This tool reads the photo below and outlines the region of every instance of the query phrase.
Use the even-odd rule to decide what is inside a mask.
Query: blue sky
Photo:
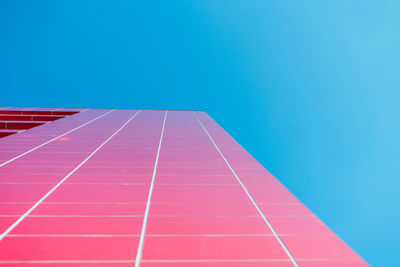
[[[0,106],[34,106],[116,108],[196,109],[205,110],[257,159],[273,173],[332,229],[373,266],[395,266],[399,245],[400,161],[400,104],[400,33],[400,1],[361,1],[349,0],[327,1],[218,1],[212,0],[186,1],[0,1]]]

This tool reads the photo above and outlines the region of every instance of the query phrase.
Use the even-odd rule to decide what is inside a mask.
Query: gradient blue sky
[[[257,159],[273,173],[332,229],[373,266],[394,266],[398,265],[400,204],[400,118],[400,1],[361,1],[347,0],[325,1],[222,1],[208,0],[134,1],[5,1],[0,1],[0,106],[29,106],[119,108],[194,109],[205,110]]]

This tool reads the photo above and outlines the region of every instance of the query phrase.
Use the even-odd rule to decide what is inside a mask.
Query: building
[[[364,261],[237,143],[204,112],[179,111],[80,109],[20,108],[2,107],[0,111],[0,182],[0,265],[9,266],[190,266],[369,266]]]

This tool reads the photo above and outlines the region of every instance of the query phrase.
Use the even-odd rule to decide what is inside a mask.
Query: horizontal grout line
[[[142,204],[146,204],[146,202],[43,202],[40,204],[49,204],[54,205],[63,204],[67,205],[72,204],[83,205],[81,204],[94,205],[113,205],[111,204],[123,205]],[[259,203],[257,204],[264,205],[282,205],[299,206],[303,205],[299,202],[287,202],[283,203]],[[154,202],[151,204],[164,205],[179,205],[191,203],[186,201],[184,202]],[[204,204],[221,205],[232,204],[232,202],[206,202],[202,201],[204,202],[193,202],[193,204],[197,204],[201,203]],[[36,202],[0,202],[0,205],[9,204],[32,204]],[[254,204],[247,202],[243,203],[241,202],[234,202],[233,206],[251,206]]]
[[[137,215],[133,214],[129,215],[117,215],[113,214],[113,215],[102,214],[92,215],[70,214],[57,215],[43,214],[36,215],[30,215],[26,218],[33,218],[31,217],[38,218],[105,218],[114,217],[119,218],[128,217],[126,218],[135,217],[145,217],[142,215]],[[199,215],[195,214],[188,214],[170,215],[150,215],[149,218],[258,218],[260,215],[243,215],[239,214],[235,215],[225,215],[203,214]],[[289,215],[285,216],[279,215],[267,215],[270,219],[271,217],[276,218],[318,218],[314,215],[297,216]],[[16,215],[18,214],[10,215],[5,215],[1,214],[0,218],[5,217],[18,217],[23,214]]]
[[[43,237],[57,238],[60,237],[72,238],[75,237],[88,237],[92,238],[101,237],[105,237],[109,238],[116,237],[140,237],[140,234],[10,234],[6,237],[12,237],[16,238],[21,237],[36,237],[34,238]],[[274,237],[274,234],[146,234],[146,237],[158,237],[162,238],[175,237]],[[290,237],[297,236],[334,236],[333,232],[328,234],[280,234],[280,236],[286,236]]]
[[[225,262],[290,262],[290,261],[289,257],[288,259],[189,259],[177,260],[179,259],[171,260],[165,260],[161,259],[155,260],[143,260],[143,262],[152,263],[202,263]],[[331,261],[337,258],[324,258],[320,259],[310,259],[308,260],[325,261]],[[345,261],[350,261],[348,260],[355,261],[359,259],[355,258],[342,258],[344,262]],[[299,259],[303,261],[307,261],[307,259]]]
[[[0,264],[47,264],[66,263],[80,264],[95,263],[134,263],[134,260],[34,260],[28,261],[30,260],[26,261],[0,261]]]
[[[264,262],[290,262],[290,259],[207,259],[187,259],[181,260],[177,259],[173,260],[165,260],[161,259],[155,260],[145,260],[145,259],[141,262],[150,263],[213,263],[236,262],[251,263]],[[68,263],[78,264],[99,263],[134,263],[136,260],[124,259],[126,260],[120,260],[18,260],[0,261],[0,264],[45,264]],[[298,260],[303,262],[307,261],[314,262],[319,262],[324,261],[329,262],[334,261],[334,262],[357,261],[362,261],[358,258],[295,258]]]
[[[142,215],[82,215],[78,214],[58,215],[49,215],[43,214],[45,215],[39,214],[41,215],[30,215],[26,217],[29,218],[115,218],[122,218],[126,217],[127,218],[132,218],[137,217],[139,218],[144,216]],[[0,217],[18,217],[21,215],[0,215]]]
[[[236,187],[241,185],[239,184],[209,184],[197,183],[193,184],[189,183],[159,183],[154,186],[234,186]],[[101,183],[97,182],[87,182],[83,183],[75,182],[66,182],[63,184],[75,184],[80,185],[78,184],[87,185],[150,185],[150,183],[132,183],[128,182],[118,183],[108,182],[110,183],[104,182]],[[37,185],[48,184],[57,184],[57,182],[5,182],[0,182],[0,184],[11,184],[28,185],[32,185],[39,184]],[[264,184],[254,184],[254,186],[264,186]]]

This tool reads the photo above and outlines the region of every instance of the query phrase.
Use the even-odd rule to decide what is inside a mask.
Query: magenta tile
[[[29,184],[1,184],[0,189],[0,202],[36,202],[48,192],[53,186],[49,184],[37,184],[33,185]]]
[[[0,183],[47,183],[56,184],[66,176],[63,174],[31,174],[27,173],[21,174],[14,174],[10,173],[12,174],[6,174],[1,176],[0,179]]]
[[[139,176],[145,176],[152,175],[154,168],[144,168],[134,167],[114,168],[104,167],[100,168],[100,167],[87,168],[84,166],[82,167],[76,171],[76,174],[82,174],[103,175],[118,175]]]
[[[273,185],[280,184],[276,178],[272,176],[260,175],[240,175],[239,177],[242,182],[247,186],[252,185]]]
[[[302,204],[301,203],[297,203],[293,204],[289,203],[290,204],[258,204],[258,205],[262,211],[267,217],[270,216],[315,216],[309,209]]]
[[[34,205],[34,203],[28,204],[30,203],[0,203],[0,215],[22,215]]]
[[[295,258],[304,259],[332,259],[336,258],[355,259],[359,259],[359,256],[339,238],[334,235],[312,235],[308,236],[281,236],[281,238],[286,245],[289,250]]]
[[[6,165],[8,169],[9,168],[50,168],[69,169],[71,170],[75,168],[81,161],[76,160],[72,161],[51,161],[51,157],[50,159],[51,154],[49,154],[49,159],[45,160],[37,161],[27,161],[17,160],[10,163]]]
[[[233,175],[227,175],[223,176],[219,175],[189,175],[185,176],[179,175],[180,176],[163,175],[159,175],[159,173],[156,177],[156,182],[159,184],[195,184],[193,185],[200,184],[210,184],[208,185],[217,184],[234,184],[239,185],[239,184],[236,179]]]
[[[287,259],[286,254],[274,237],[265,236],[259,237],[250,236],[240,237],[203,237],[199,236],[179,237],[155,237],[147,236],[145,239],[145,244],[143,252],[143,260],[170,260],[179,259],[183,260],[188,259],[205,259],[214,260],[221,259],[225,260],[240,259]]]
[[[61,204],[41,203],[32,213],[32,215],[132,215],[143,216],[145,209],[146,204],[144,203],[139,204],[135,203],[81,203],[71,204],[67,203]],[[1,204],[0,207],[1,210]]]
[[[365,261],[361,260],[342,260],[338,259],[340,260],[312,260],[308,261],[304,260],[299,260],[298,263],[299,263],[301,267],[318,267],[322,266],[327,267],[338,267],[336,266],[345,267],[368,267],[371,265],[368,265]]]
[[[140,234],[142,226],[143,218],[139,217],[64,217],[27,217],[9,234],[82,234],[80,235],[91,234]]]
[[[87,153],[64,153],[61,151],[56,152],[52,153],[49,153],[44,150],[39,151],[37,150],[33,152],[28,154],[27,154],[20,159],[22,161],[26,162],[45,161],[50,159],[54,162],[60,162],[67,161],[80,162],[86,158],[90,153],[86,152]]]
[[[0,172],[0,176],[7,176],[11,174],[17,174],[24,175],[28,174],[35,175],[55,175],[64,176],[68,174],[74,168],[60,167],[44,167],[40,166],[34,167],[20,167],[16,168],[10,167],[6,165],[6,166],[1,167]]]
[[[259,215],[258,217],[149,217],[147,229],[147,234],[222,234],[272,234],[267,225]]]
[[[329,235],[333,234],[331,230],[321,221],[316,217],[269,217],[268,219],[278,234],[284,234],[282,235],[293,234],[312,234],[316,235],[319,234],[324,235],[328,234]]]
[[[84,168],[98,168],[102,169],[105,165],[107,168],[118,169],[125,169],[123,168],[129,169],[133,169],[137,168],[142,169],[149,169],[153,170],[154,168],[154,159],[150,161],[150,160],[146,161],[142,160],[143,161],[95,161],[91,159],[86,164],[85,162]]]
[[[237,202],[246,203],[250,202],[250,200],[244,191],[240,186],[174,186],[164,185],[166,186],[155,185],[153,193],[152,201],[157,202],[225,202]]]
[[[110,175],[104,174],[72,174],[65,183],[99,183],[97,184],[106,183],[151,183],[152,175],[133,176],[129,175],[109,174]]]
[[[17,221],[19,217],[0,217],[0,233],[2,233],[8,229],[11,225]]]
[[[152,201],[150,212],[150,216],[194,216],[192,217],[204,216],[260,216],[255,207],[252,203],[211,203],[197,202],[175,203],[157,203]]]
[[[123,185],[106,184],[108,185],[100,184],[63,184],[46,199],[46,202],[146,202],[147,200],[149,189],[149,185]]]
[[[259,203],[297,203],[299,202],[297,198],[281,185],[274,185],[268,186],[270,185],[260,186],[252,185],[250,186],[246,186],[249,192],[258,204]]]
[[[137,249],[138,242],[139,238],[135,237],[7,237],[0,242],[0,261],[25,261],[29,260],[33,261],[42,260],[128,260],[134,258],[134,253]]]
[[[119,260],[103,262],[101,260],[99,261],[96,260],[87,262],[83,261],[65,261],[61,262],[49,261],[38,261],[34,262],[30,261],[24,262],[0,262],[0,266],[8,266],[29,267],[48,266],[55,267],[92,267],[96,266],[105,267],[128,267],[133,265],[134,264],[134,260],[128,261],[128,260],[121,262]]]
[[[275,261],[277,260],[269,261],[253,261],[255,260],[247,261],[242,261],[228,261],[224,262],[218,261],[212,262],[178,262],[180,261],[172,262],[148,262],[142,261],[141,266],[146,267],[192,267],[190,266],[197,267],[241,267],[245,266],[252,267],[266,267],[264,266],[273,267],[292,267],[293,263],[289,262],[289,260],[285,260]]]
[[[201,175],[231,175],[232,173],[228,167],[224,168],[213,168],[215,169],[207,168],[201,168],[196,169],[188,168],[166,168],[158,169],[157,172],[160,175],[165,175],[178,176],[182,175],[187,176],[192,174]]]
[[[148,162],[153,162],[152,168],[154,167],[154,163],[156,156],[156,150],[155,152],[156,145],[154,145],[154,152],[152,148],[152,150],[141,151],[136,148],[127,148],[125,152],[123,151],[107,148],[101,149],[101,153],[93,155],[92,159],[97,161],[116,162]],[[134,151],[134,153],[131,152]]]
[[[193,169],[202,168],[219,168],[223,169],[228,168],[226,164],[222,159],[218,161],[214,160],[201,161],[189,160],[189,159],[185,161],[173,161],[161,160],[158,165],[158,169],[165,169],[172,168],[170,169],[183,168],[195,168]]]
[[[189,159],[194,161],[201,160],[199,161],[206,160],[214,160],[219,161],[221,158],[221,156],[217,154],[211,155],[210,155],[206,153],[201,154],[189,153],[169,153],[163,150],[160,154],[160,161],[164,160],[165,159],[169,161],[183,161]]]

